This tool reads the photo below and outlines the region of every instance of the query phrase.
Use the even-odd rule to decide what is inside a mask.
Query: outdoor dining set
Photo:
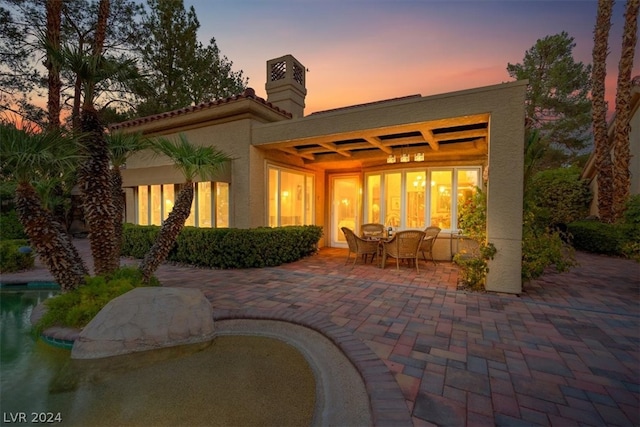
[[[395,258],[397,270],[400,266],[400,261],[405,261],[415,265],[416,271],[419,272],[418,261],[420,254],[425,261],[429,259],[436,265],[432,250],[434,243],[441,229],[432,225],[423,230],[408,230],[398,231],[394,233],[382,224],[374,223],[368,223],[360,226],[360,234],[356,234],[353,229],[346,227],[341,228],[346,238],[349,250],[345,264],[349,262],[351,253],[355,253],[354,266],[360,256],[366,262],[371,257],[371,263],[377,258],[379,262],[379,267],[384,269],[388,258]]]

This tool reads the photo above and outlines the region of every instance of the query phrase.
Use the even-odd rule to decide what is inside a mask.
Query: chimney
[[[298,118],[303,117],[304,113],[306,91],[305,82],[305,67],[291,55],[285,55],[285,56],[267,61],[267,82],[265,86],[267,94],[267,101],[280,108],[292,114],[293,118]]]

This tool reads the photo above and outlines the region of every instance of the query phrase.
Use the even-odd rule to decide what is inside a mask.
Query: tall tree
[[[135,153],[149,147],[149,141],[140,134],[128,134],[118,132],[106,134],[112,167],[111,172],[112,195],[115,211],[113,218],[115,230],[116,253],[121,254],[123,224],[125,211],[125,195],[122,186],[122,175],[121,170],[125,165],[128,158]]]
[[[60,113],[61,109],[60,100],[62,85],[60,77],[60,65],[47,54],[45,64],[48,71],[48,100],[47,104],[48,122],[49,128],[56,129],[60,127]],[[61,0],[46,0],[46,35],[47,43],[54,49],[60,49],[60,34],[61,26],[62,4]]]
[[[84,135],[88,156],[87,160],[81,168],[79,176],[83,199],[83,209],[86,222],[89,229],[90,244],[93,257],[95,274],[100,275],[107,275],[119,268],[119,253],[116,253],[115,228],[113,218],[116,214],[113,200],[108,147],[104,132],[104,127],[93,104],[94,91],[103,59],[102,55],[104,39],[109,13],[109,0],[100,0],[99,10],[94,41],[92,48],[92,54],[88,59],[90,66],[85,77],[84,92],[84,98],[81,115],[81,129]]]
[[[67,138],[59,130],[50,130],[46,132],[35,132],[31,130],[19,130],[12,125],[4,124],[0,126],[1,153],[0,158],[3,171],[10,171],[12,179],[16,182],[15,203],[18,216],[34,248],[63,291],[71,290],[83,284],[88,270],[71,241],[65,229],[46,207],[36,189],[36,182],[40,180],[47,181],[76,166],[80,154],[74,139]]]
[[[526,113],[529,126],[540,131],[540,135],[548,143],[550,148],[546,155],[546,167],[556,166],[583,149],[587,143],[591,117],[590,112],[591,104],[589,100],[591,66],[575,61],[572,55],[575,46],[574,39],[565,32],[539,39],[533,47],[527,51],[521,64],[507,64],[507,70],[510,76],[519,80],[528,79]]]
[[[64,45],[84,55],[90,54],[95,39],[100,3],[94,0],[0,0],[0,109],[13,112],[46,128],[48,121],[57,121],[55,108],[44,110],[33,98],[44,96],[51,85],[41,66],[42,59],[45,54],[42,41],[47,41],[46,45],[55,49]],[[143,7],[134,0],[111,0],[109,12],[109,25],[104,28],[103,54],[121,62],[134,57],[133,47],[142,37],[137,21]],[[74,116],[77,130],[80,116],[82,82],[75,73],[60,65],[62,117]],[[132,95],[131,89],[115,79],[107,79],[97,83],[95,101],[99,109],[108,104],[117,105],[121,109],[128,108]],[[46,32],[55,25],[53,20],[57,13],[56,8],[60,9],[59,43]],[[45,57],[45,66],[56,66]],[[49,94],[53,99],[56,94]]]
[[[608,41],[614,0],[599,0],[596,24],[594,31],[593,66],[592,79],[592,121],[594,142],[595,162],[597,173],[598,195],[598,209],[601,220],[608,222],[613,222],[613,165],[611,155],[611,146],[607,130],[607,106],[605,99],[606,58],[608,54]]]
[[[139,116],[148,115],[180,108],[214,98],[224,97],[243,92],[248,80],[242,77],[242,71],[236,72],[231,71],[232,62],[222,55],[213,38],[206,48],[197,40],[197,32],[200,26],[193,5],[186,11],[182,0],[147,0],[149,10],[143,20],[143,28],[148,35],[140,51],[143,66],[153,89],[152,93],[141,93],[141,101],[137,108]]]
[[[625,205],[630,195],[631,179],[629,166],[631,161],[630,142],[630,123],[631,107],[630,103],[632,80],[631,72],[633,68],[635,47],[637,43],[638,19],[638,12],[640,5],[640,0],[627,0],[627,5],[625,13],[625,22],[623,33],[621,55],[619,63],[616,98],[613,144],[615,162],[613,170],[614,188],[613,213],[616,220],[620,218],[625,209]]]
[[[229,161],[233,158],[211,146],[199,146],[192,143],[181,133],[180,138],[176,141],[165,138],[160,138],[153,142],[153,148],[158,154],[166,156],[173,161],[176,168],[183,174],[185,181],[178,194],[173,208],[164,222],[154,244],[143,259],[139,267],[145,280],[148,281],[161,263],[165,261],[186,221],[189,216],[194,195],[194,182],[197,177],[204,179],[213,179],[213,175]]]

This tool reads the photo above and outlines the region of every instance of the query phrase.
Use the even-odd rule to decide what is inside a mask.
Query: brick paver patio
[[[369,393],[376,425],[455,426],[497,425],[594,425],[640,426],[640,265],[629,260],[577,253],[580,266],[565,274],[550,272],[525,286],[522,295],[473,293],[457,290],[457,269],[451,263],[420,264],[420,273],[406,266],[397,271],[394,264],[382,269],[371,264],[345,265],[346,250],[325,248],[310,258],[275,268],[239,270],[210,270],[164,264],[157,273],[163,285],[200,288],[211,302],[215,318],[265,318],[291,321],[318,330],[334,341],[361,371]],[[51,280],[42,268],[2,276],[1,281]],[[83,253],[88,253],[88,242],[78,241]]]

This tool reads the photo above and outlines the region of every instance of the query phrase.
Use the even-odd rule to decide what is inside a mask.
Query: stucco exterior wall
[[[497,247],[497,255],[491,263],[485,289],[492,291],[511,293],[521,293],[522,215],[523,156],[526,80],[509,83],[421,98],[415,98],[350,110],[330,112],[306,118],[255,126],[253,144],[259,146],[286,140],[376,128],[400,124],[434,120],[477,114],[491,113],[488,161],[489,175],[487,194],[487,239]],[[438,252],[445,250],[440,242]],[[428,167],[428,158],[425,163]]]

